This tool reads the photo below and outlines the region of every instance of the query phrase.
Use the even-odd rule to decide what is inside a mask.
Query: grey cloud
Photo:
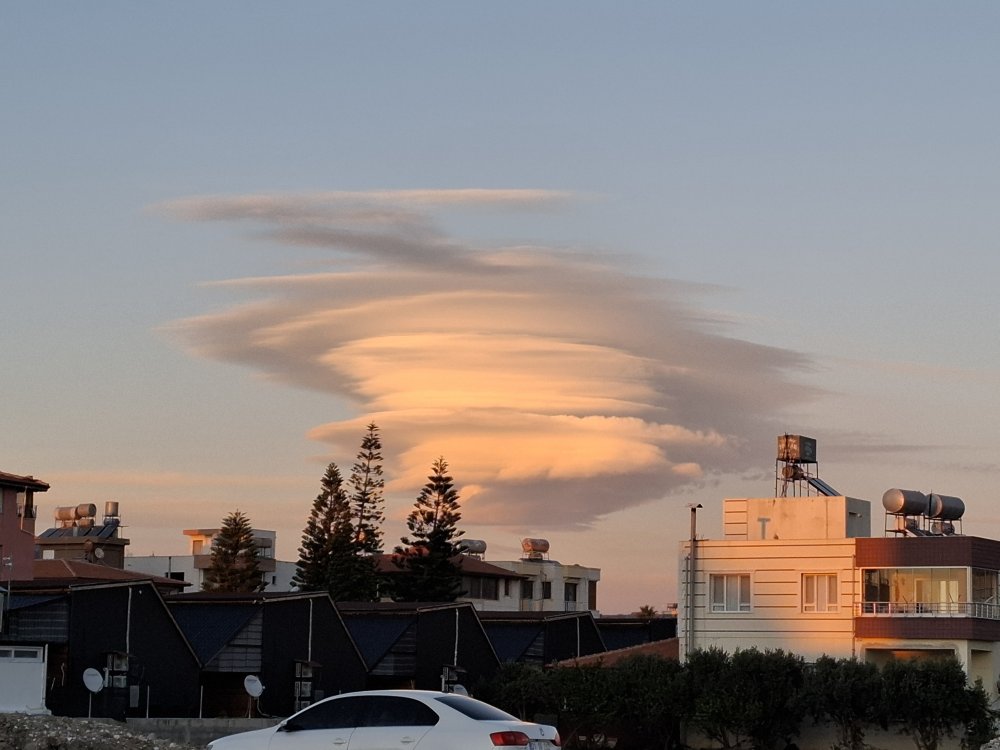
[[[516,525],[558,517],[562,526],[586,527],[605,514],[698,487],[716,475],[751,470],[751,445],[772,443],[787,408],[816,399],[820,393],[798,381],[811,372],[812,362],[800,353],[750,343],[732,336],[729,324],[699,304],[709,290],[699,285],[642,277],[595,255],[526,247],[485,249],[459,242],[436,227],[430,209],[488,206],[492,208],[551,207],[565,200],[565,194],[530,191],[414,191],[391,193],[184,199],[158,209],[190,220],[254,220],[280,241],[350,253],[352,266],[341,271],[226,281],[259,301],[176,323],[169,329],[199,355],[250,366],[275,381],[349,398],[359,417],[314,428],[312,436],[351,456],[362,424],[373,418],[383,429],[395,489],[419,487],[431,459],[444,452],[458,480],[475,487],[465,507],[466,521]]]

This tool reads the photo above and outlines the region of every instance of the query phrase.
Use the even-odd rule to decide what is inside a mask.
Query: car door
[[[439,722],[439,716],[429,706],[415,699],[396,696],[368,696],[363,699],[366,703],[362,721],[357,727],[351,737],[349,750],[413,750],[424,736]],[[444,747],[435,750],[446,750]]]
[[[277,730],[271,737],[268,750],[347,750],[354,730],[361,718],[364,707],[362,698],[358,697],[330,698],[319,702],[296,714],[280,724]]]

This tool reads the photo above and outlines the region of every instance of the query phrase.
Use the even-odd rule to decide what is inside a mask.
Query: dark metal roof
[[[483,626],[488,638],[501,662],[509,662],[520,661],[526,653],[544,631],[544,623],[502,622],[484,622]]]
[[[20,595],[16,594],[10,597],[7,607],[9,611],[24,609],[58,600],[64,598],[64,595]]]
[[[243,629],[259,609],[255,604],[186,603],[174,603],[167,599],[168,608],[202,664],[207,664]]]
[[[367,665],[371,668],[378,663],[416,620],[416,616],[391,616],[386,613],[362,615],[344,613],[344,621],[350,635]]]

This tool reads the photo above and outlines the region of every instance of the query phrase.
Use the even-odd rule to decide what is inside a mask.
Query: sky
[[[882,534],[881,494],[892,486],[958,496],[965,501],[964,533],[1000,538],[999,296],[1000,185],[999,6],[985,2],[705,2],[140,3],[99,1],[0,4],[0,269],[1,394],[0,471],[37,476],[52,487],[37,499],[41,529],[57,506],[117,500],[133,554],[184,554],[186,528],[215,527],[236,508],[278,535],[278,558],[292,560],[327,463],[349,472],[368,423],[382,435],[390,546],[406,533],[404,520],[436,457],[445,457],[461,496],[465,537],[487,541],[486,560],[516,559],[523,537],[547,538],[553,560],[602,568],[598,608],[607,615],[676,602],[679,545],[689,534],[689,504],[700,503],[698,535],[718,538],[724,497],[773,496],[777,435],[802,434],[818,440],[818,474],[841,492],[873,502],[873,534]]]

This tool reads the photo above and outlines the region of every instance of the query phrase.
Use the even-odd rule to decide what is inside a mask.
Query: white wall
[[[824,654],[836,657],[854,656],[853,605],[857,583],[853,565],[854,539],[814,539],[786,541],[699,540],[696,545],[693,612],[694,635],[693,648],[718,647],[730,652],[740,649],[785,649],[812,660]],[[709,585],[712,574],[740,574],[749,573],[751,581],[750,612],[712,612],[709,599]],[[804,573],[829,573],[838,576],[837,612],[804,612],[802,606],[802,577]],[[686,565],[689,543],[684,543],[681,550],[679,575],[681,599],[678,610],[678,629],[681,655],[687,653],[689,629]]]
[[[44,646],[0,645],[0,713],[16,713],[45,714],[49,713],[45,705],[46,663],[47,653]]]

